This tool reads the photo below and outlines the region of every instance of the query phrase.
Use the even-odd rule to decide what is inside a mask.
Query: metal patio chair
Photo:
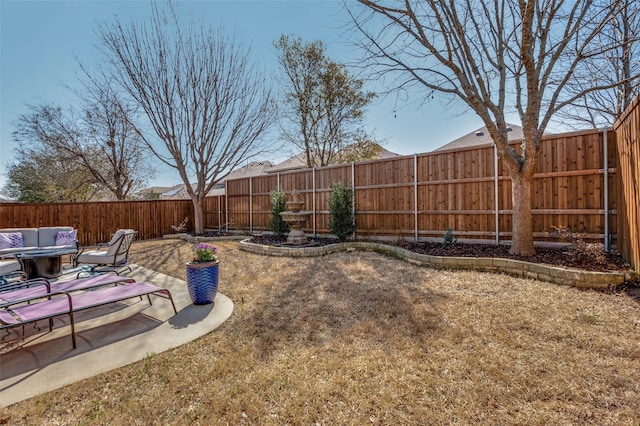
[[[119,229],[114,235],[109,243],[99,245],[97,249],[91,250],[81,249],[74,258],[74,267],[83,264],[90,264],[92,268],[88,271],[80,271],[77,275],[78,279],[82,273],[88,273],[92,275],[101,273],[112,272],[118,275],[126,270],[131,271],[128,261],[128,252],[138,232],[131,229]]]

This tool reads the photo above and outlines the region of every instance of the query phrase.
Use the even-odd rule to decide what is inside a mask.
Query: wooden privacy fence
[[[621,253],[634,267],[636,271],[640,273],[640,97],[638,97],[615,124],[614,129],[616,133],[620,181],[618,197],[620,201],[619,212],[618,216],[620,233],[618,246]]]
[[[448,229],[460,240],[483,240],[497,243],[510,240],[512,218],[511,181],[492,144],[451,151],[443,151],[369,162],[300,170],[227,181],[227,222],[233,223],[233,228],[254,231],[267,230],[270,217],[269,192],[278,189],[286,193],[296,190],[303,194],[304,210],[313,212],[305,230],[315,235],[328,233],[328,200],[331,182],[340,181],[353,188],[357,235],[361,237],[380,236],[420,239],[441,238]],[[534,236],[537,241],[554,241],[546,232],[553,226],[567,227],[576,235],[588,240],[598,240],[609,246],[617,237],[616,208],[616,147],[614,133],[605,131],[587,131],[547,137],[542,141],[537,171],[534,177],[532,203],[534,218]]]
[[[288,192],[296,190],[304,195],[305,209],[313,213],[304,230],[315,235],[328,233],[328,200],[331,182],[340,181],[353,188],[357,235],[362,237],[371,236],[409,237],[416,239],[441,238],[449,228],[458,239],[491,241],[497,243],[511,239],[511,181],[492,144],[453,151],[444,151],[370,162],[295,171],[240,179],[227,182],[228,221],[238,228],[253,231],[267,230],[270,217],[269,193],[276,189]],[[552,241],[546,231],[555,226],[563,226],[585,239],[602,241],[607,247],[617,238],[616,147],[613,132],[589,131],[548,137],[543,140],[533,187],[534,236],[537,241]]]
[[[191,200],[155,200],[149,201],[86,202],[82,203],[53,203],[31,204],[14,203],[0,204],[0,228],[11,228],[57,226],[72,226],[78,230],[78,238],[81,245],[93,245],[110,240],[112,234],[119,228],[131,228],[138,231],[138,239],[149,239],[158,238],[171,232],[171,225],[179,225],[187,215],[193,220],[193,205]]]
[[[492,144],[451,151],[442,151],[368,162],[293,171],[227,181],[226,196],[206,197],[204,204],[206,228],[242,230],[253,232],[267,230],[270,219],[270,193],[277,189],[289,193],[295,190],[303,194],[304,210],[313,213],[304,230],[314,235],[328,234],[328,201],[331,183],[340,181],[353,188],[357,236],[440,240],[449,228],[459,240],[502,242],[510,241],[512,223],[511,182]],[[545,232],[553,227],[567,227],[577,236],[618,248],[640,273],[640,139],[640,97],[616,124],[615,131],[588,131],[549,136],[542,141],[532,192],[534,238],[538,241],[555,241]],[[138,229],[140,239],[158,238],[171,231],[171,225],[177,225],[188,215],[191,219],[187,230],[193,230],[193,208],[190,200],[155,200],[112,202],[26,204],[16,203],[0,204],[0,228],[69,225],[78,229],[81,244],[86,245],[107,241],[117,228]]]

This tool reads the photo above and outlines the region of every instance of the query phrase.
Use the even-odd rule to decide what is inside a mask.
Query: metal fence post
[[[312,203],[313,215],[312,217],[313,235],[315,239],[317,236],[316,231],[317,233],[316,226],[317,228],[316,219],[316,168],[315,165],[312,169]]]
[[[249,231],[251,235],[253,232],[253,204],[252,181],[252,177],[249,177]]]
[[[609,178],[608,171],[609,173],[608,162],[608,136],[607,129],[603,129],[603,159],[604,167],[603,174],[604,196],[604,243],[603,245],[606,252],[610,252],[611,248],[610,246],[609,225]]]
[[[228,192],[227,183],[225,180],[225,232],[228,232],[229,222],[229,205],[228,200],[229,196]]]
[[[356,218],[356,201],[355,180],[355,164],[353,161],[351,164],[351,168],[352,200],[353,200],[352,205],[352,220],[354,225],[357,223]],[[355,240],[356,234],[357,227],[352,236]]]
[[[494,198],[495,220],[495,244],[499,246],[499,197],[499,180],[498,159],[497,148],[495,143],[493,147],[494,155]]]
[[[414,153],[413,164],[414,172],[414,241],[417,242],[419,233],[418,232],[418,183],[417,160],[417,154]]]

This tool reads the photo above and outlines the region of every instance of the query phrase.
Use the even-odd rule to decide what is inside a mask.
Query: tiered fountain
[[[301,210],[305,203],[302,200],[301,194],[295,191],[291,194],[292,198],[292,201],[286,201],[286,211],[280,213],[281,218],[290,225],[291,229],[287,237],[287,244],[296,245],[302,245],[307,244],[307,237],[302,230],[302,226],[306,223],[311,215],[309,212],[302,212]]]

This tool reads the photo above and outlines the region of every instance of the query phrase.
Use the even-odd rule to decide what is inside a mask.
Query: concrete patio
[[[17,328],[0,343],[0,406],[5,407],[20,401],[140,360],[144,358],[179,346],[215,330],[230,316],[233,310],[233,301],[219,292],[213,304],[197,306],[192,304],[184,281],[132,264],[132,272],[125,275],[139,281],[145,281],[170,290],[179,314],[174,315],[170,301],[152,296],[150,306],[147,299],[134,299],[125,303],[117,303],[79,313],[76,317],[77,350],[72,348],[68,317],[55,318],[53,332],[48,332],[43,320],[39,324],[45,332],[39,332],[30,325],[26,325],[25,340],[20,339],[22,328]],[[75,275],[68,270],[61,279],[70,279]]]

